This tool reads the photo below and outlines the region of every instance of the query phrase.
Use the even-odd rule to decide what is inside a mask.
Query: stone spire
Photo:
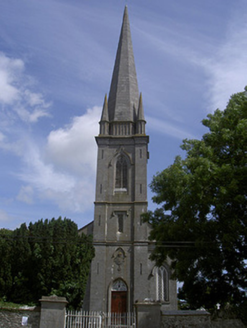
[[[108,106],[107,95],[105,94],[104,102],[103,107],[101,119],[101,121],[105,122],[103,121],[105,121],[109,122],[108,111]]]
[[[140,93],[139,103],[138,114],[137,120],[140,121],[145,121],[143,106],[142,97],[142,93]]]
[[[142,93],[140,93],[139,104],[137,117],[136,128],[136,133],[141,135],[145,134],[145,126],[146,122],[145,120],[143,107],[142,98]]]
[[[108,110],[108,106],[107,95],[105,95],[103,107],[101,119],[100,124],[100,135],[108,135],[109,133],[109,121]]]
[[[137,79],[132,45],[130,29],[127,6],[126,5],[124,12],[123,21],[121,31],[114,68],[109,95],[108,101],[108,105],[109,121],[112,122],[134,122],[136,119],[139,99],[139,95]]]

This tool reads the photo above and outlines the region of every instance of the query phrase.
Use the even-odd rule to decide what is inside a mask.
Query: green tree
[[[209,309],[214,307],[218,302],[223,306],[226,302],[237,305],[243,304],[246,299],[247,281],[246,277],[247,271],[247,170],[247,87],[245,91],[233,95],[224,111],[217,110],[202,121],[203,125],[209,129],[208,133],[204,134],[201,140],[184,140],[181,147],[186,153],[185,159],[177,156],[173,164],[152,178],[151,189],[155,194],[152,200],[160,206],[154,211],[146,214],[146,219],[151,225],[150,239],[157,241],[152,257],[160,266],[168,257],[172,260],[172,266],[175,278],[184,283],[179,295],[190,303],[192,308],[203,306]]]
[[[94,254],[94,250],[92,244],[92,239],[84,235],[78,236],[78,227],[74,222],[68,219],[62,219],[61,217],[57,219],[47,220],[41,220],[33,224],[29,224],[29,241],[32,251],[32,255],[30,263],[30,268],[29,272],[33,274],[30,277],[30,288],[33,293],[32,299],[37,300],[43,295],[49,295],[54,294],[66,297],[71,307],[75,308],[79,308],[83,299],[91,261]]]
[[[0,270],[0,299],[3,298],[5,299],[7,294],[10,289],[12,285],[11,263],[11,255],[12,235],[12,231],[4,229],[0,229],[0,257],[1,261]]]
[[[29,232],[27,227],[25,223],[17,229],[13,231],[12,236],[11,265],[11,269],[12,279],[13,283],[9,292],[8,295],[10,295],[14,302],[19,303],[27,301],[32,297],[29,287],[29,264],[31,256],[31,251],[28,239]]]
[[[15,230],[11,232],[1,230],[0,239],[0,253],[1,257],[0,280],[0,297],[5,296],[7,301],[19,303],[37,303],[42,296],[55,294],[66,297],[69,302],[69,306],[75,308],[80,308],[83,299],[90,267],[91,261],[94,255],[94,249],[92,245],[92,238],[83,234],[79,237],[77,225],[72,221],[61,217],[57,219],[45,220],[40,220],[34,223],[30,223],[28,227],[24,224]]]

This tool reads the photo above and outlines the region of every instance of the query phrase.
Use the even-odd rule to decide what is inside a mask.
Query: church
[[[143,106],[142,96],[139,92],[131,36],[127,5],[124,12],[122,25],[114,67],[110,88],[109,95],[105,97],[99,127],[99,134],[96,139],[98,149],[94,220],[80,231],[88,234],[92,233],[95,250],[95,256],[92,261],[90,274],[83,306],[85,310],[120,313],[133,312],[135,302],[148,301],[158,301],[162,303],[162,310],[177,310],[177,300],[176,281],[171,279],[171,272],[168,264],[158,267],[149,259],[154,243],[148,240],[150,226],[142,221],[142,214],[147,211],[147,164],[149,156],[148,148],[149,138],[146,134],[146,124]]]

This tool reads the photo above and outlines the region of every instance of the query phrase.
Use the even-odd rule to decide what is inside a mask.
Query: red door
[[[112,291],[111,309],[112,315],[112,323],[115,324],[126,324],[126,320],[127,304],[127,291]]]
[[[112,295],[111,310],[112,313],[126,313],[127,311],[127,292],[125,291],[112,291]]]

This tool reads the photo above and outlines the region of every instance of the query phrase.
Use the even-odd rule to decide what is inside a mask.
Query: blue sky
[[[9,0],[0,2],[0,206],[0,228],[14,229],[22,223],[60,216],[70,218],[81,227],[93,219],[93,204],[95,192],[96,146],[94,138],[98,133],[98,125],[105,93],[109,93],[111,79],[125,4],[128,8],[139,88],[143,95],[143,101],[147,124],[147,132],[150,136],[148,171],[149,184],[153,175],[172,164],[175,156],[182,153],[179,147],[184,138],[200,138],[206,131],[200,121],[217,108],[223,110],[232,94],[243,90],[247,82],[247,0],[178,0],[174,1],[160,0],[21,0]],[[149,208],[153,210],[152,197],[149,189]]]

